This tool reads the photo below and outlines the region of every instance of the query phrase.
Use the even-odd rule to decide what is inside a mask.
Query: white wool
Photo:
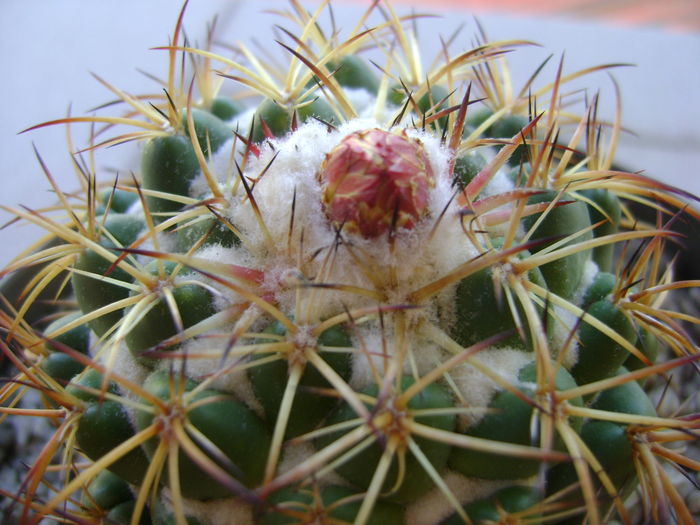
[[[455,511],[453,506],[439,488],[435,487],[429,492],[407,506],[406,512],[404,513],[405,525],[434,525],[452,515]],[[512,484],[512,480],[489,480],[473,478],[468,478],[458,473],[452,471],[448,471],[443,474],[443,479],[452,494],[461,505],[481,499],[486,498],[500,489]]]
[[[231,353],[225,360],[223,355],[228,342],[226,338],[220,337],[214,339],[200,338],[194,338],[176,349],[179,354],[188,353],[186,372],[188,377],[195,378],[198,382],[209,378],[211,374],[215,374],[210,381],[209,388],[232,394],[262,417],[264,412],[254,393],[244,365],[248,362],[247,356],[242,355],[237,346],[231,349]],[[158,368],[168,371],[170,364],[166,358],[158,361]]]
[[[353,362],[353,367],[350,384],[355,390],[360,391],[377,382],[375,376],[384,377],[385,367],[394,350],[393,339],[380,332],[378,323],[373,322],[367,325],[359,327],[356,348],[356,352]]]
[[[235,117],[227,123],[240,134],[246,138],[248,134],[257,108],[256,106],[252,106]]]
[[[253,508],[244,501],[237,498],[231,498],[217,499],[206,501],[201,501],[192,499],[182,498],[184,508],[186,509],[186,516],[198,519],[202,525],[254,525]],[[164,487],[162,490],[163,496],[161,500],[165,506],[169,511],[174,513],[171,502],[172,496],[170,490]]]
[[[554,306],[552,309],[555,321],[550,335],[552,354],[555,358],[561,351],[567,352],[562,360],[563,367],[570,369],[575,365],[578,359],[579,344],[577,338],[571,336],[578,322],[579,316],[559,306]],[[581,282],[575,293],[571,301],[575,305],[580,305],[586,292],[592,283],[599,271],[597,264],[593,260],[588,260],[585,264]]]
[[[353,107],[360,118],[374,118],[376,99],[373,94],[363,88],[349,88],[345,87],[343,90],[352,107]],[[381,115],[378,120],[385,121],[384,115]]]
[[[553,328],[550,333],[550,349],[553,358],[556,358],[562,351],[566,352],[562,360],[563,367],[569,369],[574,366],[578,359],[578,354],[579,346],[577,338],[572,336],[572,332],[578,320],[578,316],[565,309],[557,306],[551,307],[554,319],[553,324]]]
[[[295,467],[307,461],[317,452],[311,443],[307,442],[298,442],[293,444],[286,444],[284,447],[282,458],[278,466],[278,475],[284,474],[290,471]],[[323,485],[346,485],[347,483],[344,479],[334,472],[330,471],[320,480],[315,478],[315,481],[319,482]]]
[[[196,272],[198,281],[215,290],[214,299],[215,310],[220,311],[231,306],[245,302],[244,298],[233,288],[224,284],[229,282],[239,287],[250,288],[246,284],[230,276],[214,271],[216,277],[223,279],[223,283],[204,274],[212,271],[204,265],[200,267],[195,263],[193,267],[195,271],[199,268],[206,273]],[[244,268],[254,268],[255,261],[246,250],[237,247],[229,248],[214,244],[202,248],[194,254],[196,258],[218,264],[225,264],[238,266]]]
[[[98,362],[110,370],[113,375],[127,380],[134,384],[139,385],[143,384],[150,371],[138,363],[133,355],[128,349],[124,343],[114,346],[110,345],[106,347],[104,352],[99,357]],[[119,389],[121,395],[130,400],[139,400],[139,396],[129,388],[127,388],[117,382]]]
[[[357,392],[383,380],[386,374],[386,368],[396,348],[396,342],[393,334],[386,330],[382,335],[378,322],[373,322],[358,326],[357,333],[356,353],[353,362],[353,367],[350,384]],[[401,372],[406,376],[425,375],[435,368],[436,364],[445,360],[444,351],[434,344],[419,338],[412,338],[409,343],[408,355]]]
[[[585,293],[592,284],[595,278],[600,271],[599,267],[592,259],[588,259],[585,263],[584,270],[581,277],[581,281],[572,299],[573,304],[579,305],[582,303]]]
[[[309,122],[287,137],[270,141],[263,149],[261,156],[249,164],[246,176],[256,180],[252,192],[265,224],[263,228],[242,187],[232,196],[229,208],[230,218],[243,233],[247,245],[256,254],[257,260],[251,262],[253,267],[263,269],[270,283],[279,291],[282,276],[297,270],[300,255],[305,274],[299,276],[301,280],[315,278],[325,283],[344,284],[373,289],[374,285],[368,276],[375,275],[382,279],[381,271],[393,265],[398,271],[397,280],[404,287],[394,288],[388,302],[404,300],[406,294],[448,272],[459,264],[477,254],[463,234],[454,202],[443,216],[436,232],[431,232],[435,225],[434,219],[441,216],[453,196],[450,180],[445,176],[449,154],[434,137],[418,131],[409,133],[423,142],[434,171],[437,175],[429,206],[429,218],[420,223],[411,231],[399,231],[393,252],[385,238],[365,239],[350,233],[336,252],[337,235],[322,209],[322,189],[318,179],[319,169],[328,152],[347,134],[358,130],[381,127],[375,120],[357,119],[345,124],[337,131],[330,131],[319,122]],[[347,293],[327,290],[311,294],[319,315],[333,315],[345,307],[367,304],[367,300]],[[298,298],[295,292],[277,297],[285,311],[292,311]],[[303,252],[298,253],[303,232]],[[292,218],[292,202],[295,198],[295,212]],[[290,239],[290,224],[295,224]]]
[[[463,398],[467,407],[482,408],[487,407],[494,396],[502,387],[469,363],[463,363],[452,370],[450,374]],[[480,352],[471,359],[513,385],[521,385],[518,377],[519,371],[532,360],[532,355],[522,350],[507,348],[500,348],[496,349],[490,348]],[[484,415],[484,411],[478,410],[459,415],[459,427],[465,429],[478,423]]]

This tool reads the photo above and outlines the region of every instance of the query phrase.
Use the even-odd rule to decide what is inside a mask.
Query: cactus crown
[[[242,44],[234,57],[182,44],[183,8],[166,52],[170,68],[162,97],[146,100],[106,84],[127,107],[123,116],[64,118],[41,126],[88,121],[132,126],[90,146],[94,149],[142,140],[141,165],[133,180],[102,181],[88,166],[79,168],[83,193],[59,193],[60,213],[10,209],[17,217],[47,229],[45,244],[6,267],[3,349],[19,372],[1,391],[4,415],[45,415],[57,425],[16,496],[27,524],[52,516],[69,523],[268,524],[603,523],[615,516],[630,523],[629,498],[640,493],[647,519],[694,522],[665,465],[697,470],[698,464],[671,445],[696,439],[697,415],[658,413],[643,385],[694,363],[697,347],[678,323],[696,319],[662,305],[667,294],[698,283],[674,281],[662,258],[676,212],[689,196],[650,179],[615,168],[613,161],[621,123],[598,121],[596,96],[576,112],[562,102],[567,81],[602,68],[566,74],[562,62],[551,83],[537,89],[535,74],[517,93],[510,87],[505,53],[526,41],[489,42],[481,32],[478,46],[454,55],[447,49],[436,65],[424,70],[410,16],[400,18],[389,3],[374,3],[345,38],[319,24],[328,3],[309,13],[293,0],[285,18],[299,27],[279,42],[289,59],[286,69],[272,68]],[[18,407],[27,388],[40,392],[45,407],[34,411]],[[636,202],[657,211],[656,224],[638,222],[629,203]],[[190,58],[195,69],[178,78],[180,56]],[[229,82],[242,86],[233,96],[222,94]]]

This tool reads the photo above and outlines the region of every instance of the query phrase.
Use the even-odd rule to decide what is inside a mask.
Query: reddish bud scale
[[[327,155],[318,176],[324,185],[323,200],[326,213],[331,221],[342,225],[345,231],[358,233],[367,238],[377,237],[387,232],[391,227],[411,229],[428,213],[429,190],[435,185],[434,175],[422,143],[418,140],[407,136],[404,130],[393,132],[376,129],[370,129],[349,134]]]

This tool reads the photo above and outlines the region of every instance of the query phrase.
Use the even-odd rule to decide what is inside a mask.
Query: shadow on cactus
[[[476,47],[459,53],[446,52],[427,70],[418,54],[413,16],[398,16],[388,3],[375,3],[351,31],[321,27],[329,6],[309,13],[292,1],[279,37],[287,69],[268,67],[241,43],[235,54],[183,44],[183,8],[165,53],[169,67],[162,97],[135,97],[99,79],[126,108],[120,116],[68,117],[36,126],[89,122],[108,125],[88,149],[142,141],[141,165],[133,179],[102,181],[92,162],[75,161],[82,192],[56,190],[60,206],[41,211],[4,207],[18,218],[46,229],[47,237],[3,270],[3,351],[18,373],[2,387],[3,417],[47,417],[56,426],[13,498],[23,524],[53,517],[63,522],[174,525],[332,523],[430,525],[461,523],[604,523],[611,520],[694,523],[672,472],[690,476],[700,465],[683,451],[683,444],[695,440],[700,419],[691,412],[660,416],[643,385],[694,364],[698,349],[681,325],[698,319],[667,307],[666,297],[699,283],[675,280],[663,254],[681,212],[697,218],[690,194],[613,166],[621,123],[597,120],[598,98],[566,93],[569,81],[614,65],[567,73],[562,60],[550,83],[536,85],[545,63],[517,93],[511,88],[505,55],[528,41],[490,42],[480,28]],[[630,201],[650,207],[659,219],[652,225],[635,219]],[[42,408],[24,408],[21,399],[31,389],[41,394]],[[633,510],[629,503],[636,496],[644,503]]]

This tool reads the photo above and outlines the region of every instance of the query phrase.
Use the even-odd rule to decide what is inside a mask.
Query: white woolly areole
[[[252,506],[244,501],[237,498],[231,498],[217,499],[206,501],[201,501],[192,499],[182,498],[184,508],[186,509],[186,515],[197,519],[204,525],[255,525]],[[172,503],[172,494],[170,490],[165,487],[162,489],[163,495],[161,500],[167,509],[174,514]]]
[[[502,387],[471,364],[465,363],[454,368],[449,374],[452,378],[463,396],[466,407],[472,407],[478,410],[459,415],[459,427],[465,429],[478,423],[483,417],[485,413],[482,409],[488,406],[492,398]],[[532,361],[532,354],[521,350],[505,348],[485,349],[472,358],[472,362],[476,362],[499,376],[505,381],[513,385],[521,385],[518,377],[519,371],[528,363]]]
[[[282,458],[278,466],[278,474],[281,475],[290,471],[295,467],[302,464],[315,454],[316,450],[310,442],[298,442],[296,443],[290,443],[285,445]],[[321,481],[327,485],[347,485],[347,482],[335,472],[331,471],[324,475]]]
[[[452,515],[455,511],[452,505],[438,487],[434,489],[407,506],[406,512],[404,513],[405,525],[434,525]],[[448,471],[443,474],[443,479],[447,486],[460,504],[463,504],[486,498],[500,489],[512,485],[513,480],[489,480],[474,478],[468,478],[458,473],[452,471]]]
[[[117,377],[123,378],[137,385],[142,385],[150,371],[139,364],[123,342],[115,346],[107,346],[106,351],[97,356],[95,356],[99,362],[109,370],[111,374]],[[140,401],[139,395],[131,389],[123,387],[118,382],[120,394],[127,399],[134,401]]]
[[[571,337],[578,321],[578,316],[568,310],[559,306],[553,306],[552,310],[555,321],[550,335],[552,348],[555,356],[564,350],[565,354],[561,362],[565,368],[570,369],[575,365],[578,359],[579,343],[577,337]],[[596,276],[599,272],[599,268],[594,261],[589,259],[585,264],[581,282],[571,302],[576,305],[580,305],[586,292],[593,282]]]
[[[322,188],[318,178],[320,168],[327,154],[348,134],[360,130],[383,127],[372,119],[356,119],[331,132],[321,122],[307,122],[294,133],[263,146],[261,156],[249,163],[245,176],[254,182],[252,191],[259,213],[255,211],[242,184],[235,185],[229,198],[228,217],[241,231],[246,244],[237,250],[246,252],[251,267],[264,271],[270,288],[277,292],[289,279],[291,271],[299,282],[312,279],[325,284],[341,284],[372,289],[376,288],[370,277],[387,278],[380,273],[392,265],[399,270],[396,281],[401,284],[392,290],[388,302],[402,302],[408,293],[448,272],[477,254],[464,235],[453,199],[453,189],[448,173],[449,152],[431,135],[412,130],[407,133],[422,142],[436,177],[436,184],[431,193],[428,218],[411,230],[400,230],[392,252],[386,239],[366,239],[350,235],[337,247],[337,233],[322,209]],[[309,294],[309,301],[313,300],[316,315],[322,317],[336,314],[344,308],[369,304],[366,298],[359,295],[328,290]],[[299,298],[297,293],[278,294],[276,298],[284,312],[292,312]],[[302,261],[303,275],[299,275],[299,261]],[[442,217],[436,226],[437,217]]]
[[[579,286],[576,290],[572,302],[578,306],[582,303],[584,296],[590,286],[592,285],[595,278],[600,271],[599,267],[591,257],[585,263],[583,272]]]
[[[383,334],[378,323],[373,321],[357,327],[357,353],[353,360],[353,367],[350,384],[355,390],[362,390],[377,383],[377,375],[382,379],[396,348],[396,342],[394,336],[387,329]],[[409,342],[410,346],[402,372],[408,376],[412,376],[416,373],[420,376],[424,376],[445,360],[445,352],[436,345],[422,339],[417,338]]]

